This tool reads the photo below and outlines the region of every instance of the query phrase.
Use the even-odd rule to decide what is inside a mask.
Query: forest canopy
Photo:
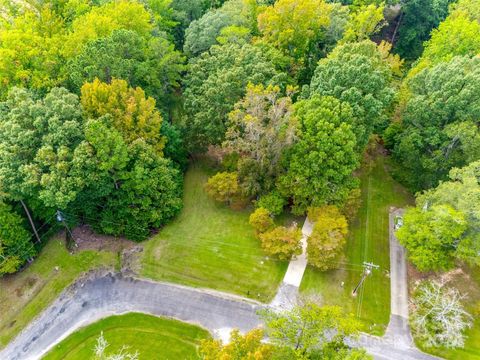
[[[297,252],[298,228],[274,227],[274,217],[286,212],[304,216],[309,208],[336,209],[328,225],[341,218],[336,243],[341,244],[359,195],[358,173],[371,146],[384,146],[392,156],[395,177],[417,194],[417,207],[406,214],[406,230],[398,233],[418,267],[429,269],[433,258],[437,268],[449,268],[454,260],[478,261],[475,249],[480,249],[475,213],[462,197],[462,191],[475,193],[479,177],[475,175],[480,157],[480,4],[474,0],[402,0],[396,8],[395,1],[257,0],[168,0],[23,0],[1,2],[0,41],[0,216],[12,231],[0,231],[1,274],[14,272],[35,255],[52,218],[60,211],[69,225],[88,224],[99,232],[141,241],[175,217],[182,208],[183,174],[191,158],[210,152],[219,154],[217,171],[205,184],[205,191],[219,203],[257,207],[255,224],[262,227],[263,244],[270,252],[288,258]],[[311,254],[319,254],[329,240],[320,237],[309,245]],[[443,229],[441,245],[432,246],[431,228]],[[395,17],[385,15],[397,10]]]

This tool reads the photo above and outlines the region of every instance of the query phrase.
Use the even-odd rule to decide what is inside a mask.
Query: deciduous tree
[[[311,82],[310,91],[313,94],[317,93],[324,96],[333,96],[340,100],[348,103],[352,107],[353,113],[357,120],[354,127],[357,136],[359,150],[367,144],[370,134],[375,130],[379,130],[385,127],[387,122],[387,111],[392,103],[395,90],[391,87],[392,67],[375,43],[368,40],[359,43],[346,44],[336,47],[328,57],[320,61]]]
[[[62,51],[65,57],[69,58],[73,57],[81,52],[84,45],[93,40],[110,36],[114,30],[122,29],[131,30],[143,37],[148,38],[152,33],[154,26],[151,15],[143,4],[139,2],[126,0],[111,2],[107,2],[100,6],[93,7],[90,11],[76,18],[71,25],[71,30],[66,40]]]
[[[97,118],[109,114],[111,115],[115,128],[121,132],[127,143],[131,143],[137,139],[143,139],[160,153],[164,146],[165,141],[160,132],[162,122],[162,118],[159,112],[156,108],[154,99],[146,96],[144,91],[140,87],[135,88],[129,87],[126,80],[114,79],[108,84],[96,79],[92,82],[83,84],[81,92],[81,101],[85,116],[92,118]]]
[[[185,39],[184,50],[187,55],[192,56],[197,56],[203,52],[207,51],[212,45],[216,44],[217,37],[220,35],[222,29],[234,26],[246,29],[250,32],[254,31],[253,24],[256,24],[257,5],[256,2],[247,0],[228,0],[220,8],[211,10],[205,14],[199,19],[192,22],[185,32]]]
[[[297,224],[294,224],[289,227],[279,226],[271,230],[264,232],[259,235],[261,242],[262,249],[269,255],[278,257],[281,260],[289,260],[293,256],[301,254],[302,250],[300,241],[302,235],[301,231],[297,226]]]
[[[405,175],[403,180],[415,190],[425,189],[437,185],[439,180],[444,180],[452,167],[460,167],[465,165],[467,160],[475,160],[476,150],[475,142],[478,136],[478,115],[480,111],[480,58],[457,57],[449,61],[424,70],[408,81],[410,95],[402,114],[402,126],[395,138],[394,155],[403,166]]]
[[[416,202],[419,209],[428,208],[434,205],[448,205],[464,214],[468,225],[468,229],[462,238],[456,245],[455,256],[472,264],[476,264],[480,263],[480,172],[480,161],[476,161],[461,169],[455,168],[450,171],[449,177],[449,181],[442,182],[438,187],[427,191],[417,196]]]
[[[210,196],[215,200],[220,202],[224,202],[230,204],[239,194],[238,177],[237,173],[221,172],[209,178],[205,186],[205,190],[209,196]]]
[[[425,48],[421,57],[414,67],[410,70],[409,77],[412,77],[417,74],[422,70],[436,65],[440,63],[449,61],[456,56],[476,56],[480,51],[480,20],[478,6],[478,2],[473,1],[471,5],[469,0],[460,3],[460,7],[457,11],[453,5],[451,14],[437,27],[439,28],[432,30],[431,39],[424,44]]]
[[[233,110],[234,104],[244,96],[246,85],[250,82],[256,84],[278,83],[277,73],[273,65],[265,56],[259,48],[248,44],[241,45],[235,44],[226,44],[222,46],[213,46],[209,51],[190,61],[189,70],[185,79],[185,108],[188,118],[185,126],[188,137],[189,151],[202,151],[210,144],[220,144],[224,139],[225,132],[228,126],[228,114]]]
[[[272,215],[276,216],[281,214],[286,204],[286,199],[282,196],[278,190],[274,190],[262,196],[255,202],[255,206],[258,208],[262,207],[268,210]]]
[[[467,229],[467,223],[464,214],[454,209],[448,205],[435,205],[425,210],[414,208],[408,209],[404,216],[404,224],[397,232],[397,236],[401,244],[404,245],[408,252],[408,257],[417,268],[422,271],[435,270],[446,270],[451,268],[454,263],[456,247]]]
[[[346,336],[357,336],[360,326],[359,322],[351,315],[345,314],[339,306],[326,306],[322,307],[311,301],[308,301],[303,304],[298,305],[289,310],[278,312],[269,309],[262,312],[261,315],[266,325],[266,333],[273,344],[279,348],[283,349],[285,354],[291,356],[285,358],[296,358],[301,359],[308,358],[308,355],[320,348],[327,346],[331,346],[332,343],[343,343]]]
[[[373,4],[361,6],[350,14],[348,22],[346,26],[342,42],[356,42],[370,39],[370,37],[380,31],[382,27],[385,23],[383,14],[384,10],[384,5],[376,6]]]
[[[263,330],[259,329],[255,329],[250,331],[244,335],[241,335],[239,331],[235,329],[230,333],[230,342],[227,344],[223,344],[221,340],[202,340],[199,351],[203,360],[233,359],[250,360],[268,360],[273,359],[274,348],[272,345],[263,343]]]
[[[448,14],[448,6],[453,0],[404,0],[402,2],[400,23],[398,29],[398,39],[395,45],[395,49],[403,58],[410,59],[416,59],[422,54],[423,48],[423,43],[430,38],[430,32],[434,29],[445,19]]]
[[[249,220],[249,224],[255,229],[257,236],[265,232],[273,227],[274,223],[272,218],[272,214],[265,208],[259,207],[250,215]]]
[[[247,86],[245,97],[235,105],[235,109],[228,116],[230,125],[226,133],[223,147],[229,151],[241,154],[242,160],[238,162],[239,180],[244,193],[249,196],[254,196],[261,192],[269,191],[273,188],[275,180],[281,170],[280,160],[286,149],[293,144],[296,138],[296,122],[293,113],[292,101],[289,96],[281,97],[280,88],[276,86],[251,85]],[[248,168],[251,164],[256,166]]]
[[[307,241],[307,253],[308,263],[323,271],[331,269],[338,268],[338,264],[342,257],[348,231],[348,223],[346,219],[335,206],[326,206],[318,208],[309,208],[308,218],[314,223],[312,232]]]
[[[263,36],[264,41],[273,45],[280,49],[286,54],[294,59],[303,67],[308,67],[316,63],[320,57],[322,52],[322,45],[325,41],[325,34],[330,22],[331,5],[322,0],[279,0],[272,5],[266,8],[258,17],[258,27]]]
[[[353,170],[358,166],[358,156],[356,152],[356,138],[351,127],[354,121],[352,111],[349,105],[341,102],[332,97],[321,97],[316,95],[310,99],[301,101],[296,105],[295,113],[299,121],[299,139],[287,155],[286,172],[279,180],[279,186],[283,195],[292,198],[293,202],[292,211],[297,214],[303,214],[309,206],[321,206],[327,204],[342,204],[347,198],[351,190],[357,186],[357,181],[352,175]]]
[[[43,91],[60,84],[63,80],[59,73],[64,61],[60,52],[63,44],[64,32],[62,20],[46,5],[37,12],[27,8],[23,14],[13,17],[11,24],[0,27],[0,80],[1,84],[0,91],[0,98],[5,99],[10,88],[14,86],[22,86]]]
[[[465,330],[472,326],[472,316],[466,312],[462,304],[463,297],[456,288],[448,286],[445,282],[437,281],[423,281],[415,289],[411,302],[412,311],[411,322],[416,339],[420,340],[425,347],[443,347],[450,348],[463,347],[465,342]]]
[[[121,29],[113,31],[110,36],[94,40],[86,44],[80,53],[68,63],[67,69],[70,85],[77,93],[85,82],[91,82],[96,78],[109,84],[114,78],[126,80],[131,87],[140,87],[146,92],[148,96],[153,97],[166,108],[169,97],[175,87],[179,86],[180,75],[184,68],[184,59],[180,53],[174,49],[174,45],[162,36],[153,37],[146,39],[134,31]]]

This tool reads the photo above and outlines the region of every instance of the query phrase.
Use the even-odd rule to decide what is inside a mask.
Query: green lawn
[[[273,297],[286,269],[286,263],[266,258],[263,253],[250,225],[247,220],[252,209],[234,210],[216,203],[206,196],[203,187],[211,171],[204,163],[196,161],[186,173],[184,195],[184,209],[177,219],[163,228],[155,237],[146,243],[142,260],[142,275],[154,279],[181,283],[193,286],[206,287],[235,293],[262,301],[268,301]]]
[[[211,338],[208,331],[196,326],[169,319],[138,313],[130,313],[124,315],[108,317],[88,326],[82,328],[69,336],[52,349],[43,359],[48,360],[76,360],[93,359],[93,349],[101,332],[109,345],[106,352],[110,355],[117,352],[124,346],[128,346],[127,352],[133,353],[138,351],[139,360],[166,359],[199,359],[197,348],[201,339]]]
[[[72,283],[82,273],[91,269],[101,267],[114,267],[118,261],[117,255],[111,252],[95,251],[81,251],[71,256],[65,248],[64,242],[55,238],[50,240],[32,264],[22,271],[14,275],[4,277],[0,279],[0,347],[3,347],[58,296],[62,290]],[[58,265],[58,272],[54,269]]]
[[[301,291],[306,294],[312,293],[319,294],[324,304],[334,304],[343,306],[346,310],[358,316],[365,324],[365,330],[375,334],[383,334],[388,323],[390,310],[390,280],[388,276],[389,268],[389,242],[388,215],[390,206],[402,207],[410,203],[412,199],[408,192],[392,179],[387,170],[387,159],[379,154],[374,161],[370,172],[365,170],[361,174],[362,204],[356,219],[350,226],[350,232],[345,251],[346,255],[345,264],[340,265],[340,269],[332,271],[321,272],[309,267],[306,271],[301,286]],[[360,279],[362,274],[361,266],[364,261],[373,262],[381,267],[377,270],[373,270],[373,274],[366,279],[365,284],[356,297],[352,297],[351,292]],[[345,286],[340,286],[343,281]]]

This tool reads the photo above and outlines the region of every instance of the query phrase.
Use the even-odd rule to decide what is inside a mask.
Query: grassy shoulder
[[[57,238],[53,238],[46,245],[32,264],[22,271],[16,274],[4,277],[0,279],[0,332],[0,347],[4,347],[10,341],[59,295],[69,285],[84,272],[101,267],[114,267],[118,261],[117,255],[113,252],[84,250],[71,255],[66,249],[64,243]]]
[[[349,234],[345,251],[345,263],[339,265],[339,269],[325,272],[318,271],[311,267],[307,268],[301,286],[302,294],[319,294],[324,304],[333,304],[342,306],[347,311],[357,315],[365,324],[365,330],[371,333],[380,335],[384,333],[389,320],[390,310],[390,280],[388,276],[390,268],[389,253],[389,236],[388,219],[390,207],[402,207],[411,203],[412,199],[408,192],[392,179],[388,171],[388,159],[379,154],[373,161],[370,171],[363,170],[360,175],[362,196],[362,203],[356,218],[350,225]],[[361,266],[364,261],[371,262],[380,266],[367,279],[355,298],[351,295],[352,291],[361,278],[363,270]]]
[[[268,301],[273,297],[286,269],[287,263],[267,258],[264,254],[248,221],[251,209],[233,210],[210,199],[202,189],[211,173],[205,163],[200,161],[192,164],[186,174],[184,190],[184,207],[182,213],[171,223],[166,226],[155,236],[145,243],[141,274],[149,278],[186,284],[191,286],[206,287],[235,293],[262,301]]]
[[[447,275],[450,280],[449,285],[457,288],[461,294],[465,294],[464,304],[465,308],[473,317],[474,322],[472,327],[466,331],[466,339],[464,348],[451,349],[443,348],[428,348],[417,342],[417,346],[424,351],[441,357],[446,359],[461,360],[480,360],[480,267],[465,267],[467,266],[451,271]]]
[[[196,326],[169,319],[138,313],[129,313],[124,315],[108,317],[81,329],[72,334],[54,347],[43,359],[48,360],[80,360],[93,358],[93,350],[96,340],[102,331],[105,339],[109,344],[107,348],[107,354],[117,353],[124,346],[128,346],[128,352],[132,353],[138,350],[139,360],[155,359],[159,358],[166,359],[198,359],[198,346],[201,339],[211,338],[208,331]]]

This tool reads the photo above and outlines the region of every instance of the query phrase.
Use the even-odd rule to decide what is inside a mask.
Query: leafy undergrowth
[[[362,195],[362,203],[356,218],[351,224],[347,243],[345,251],[346,257],[344,261],[338,265],[339,269],[325,272],[318,271],[311,267],[307,268],[301,286],[302,293],[319,295],[323,303],[340,305],[347,311],[357,315],[365,324],[365,331],[379,335],[383,334],[388,324],[390,312],[390,280],[388,276],[390,267],[389,254],[389,232],[388,223],[390,207],[402,207],[411,203],[412,199],[408,192],[392,179],[387,169],[389,160],[382,155],[377,155],[373,160],[370,171],[363,169],[360,175]],[[362,276],[362,265],[364,261],[371,262],[380,266],[367,279],[356,297],[352,297],[352,292]]]
[[[53,238],[47,244],[32,264],[22,271],[16,274],[0,278],[0,347],[3,347],[43,310],[68,286],[84,272],[101,267],[113,268],[118,262],[117,256],[114,252],[86,250],[80,251],[72,255],[66,250],[64,243],[57,238]]]
[[[198,359],[198,346],[201,339],[211,338],[208,331],[196,326],[169,319],[138,313],[129,313],[124,315],[108,317],[83,328],[72,334],[53,348],[43,359],[48,360],[81,360],[94,358],[93,350],[102,331],[105,339],[109,344],[106,350],[107,356],[117,352],[124,346],[128,347],[125,352],[134,353],[138,351],[138,360],[163,359]]]
[[[210,199],[202,189],[211,171],[204,162],[200,161],[192,164],[186,174],[184,194],[184,208],[179,216],[145,244],[144,255],[142,261],[142,275],[154,279],[181,283],[193,286],[204,287],[231,292],[262,301],[269,301],[274,295],[286,269],[286,263],[265,256],[248,220],[251,209],[233,210]]]

